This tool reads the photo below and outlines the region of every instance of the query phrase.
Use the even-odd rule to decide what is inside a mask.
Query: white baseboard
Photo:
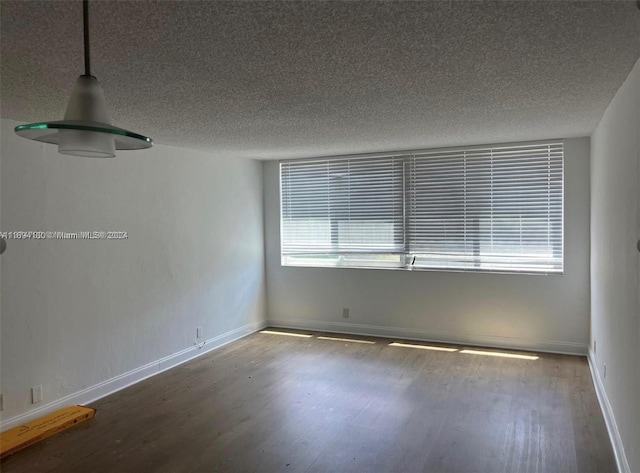
[[[2,421],[0,429],[3,432],[7,430],[32,421],[63,408],[73,405],[86,405],[162,372],[188,361],[203,355],[215,349],[237,340],[266,327],[266,323],[262,321],[245,325],[207,340],[200,348],[193,346],[120,375],[107,380],[24,413]]]
[[[588,360],[596,393],[604,418],[612,445],[618,468],[619,473],[631,473],[631,469],[627,460],[622,441],[613,412],[612,408],[607,396],[603,381],[600,377],[593,351],[589,350]]]
[[[512,337],[494,336],[475,334],[458,334],[384,326],[308,320],[289,320],[269,319],[268,325],[274,327],[331,332],[358,335],[436,342],[521,350],[544,352],[586,356],[589,345],[572,342],[546,341]]]

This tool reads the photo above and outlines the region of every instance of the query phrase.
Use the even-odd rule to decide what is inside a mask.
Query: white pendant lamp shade
[[[15,130],[18,135],[29,139],[58,145],[59,152],[63,154],[90,157],[115,157],[115,150],[137,150],[151,147],[153,143],[150,138],[110,125],[110,120],[106,107],[103,91],[97,79],[92,76],[82,75],[77,79],[67,106],[64,120],[23,125],[19,125]]]
[[[120,128],[111,125],[102,89],[97,79],[90,74],[88,27],[88,0],[83,2],[84,9],[85,55],[85,74],[78,77],[75,84],[65,112],[64,120],[26,124],[17,126],[14,131],[20,136],[29,139],[58,145],[58,151],[63,154],[88,157],[115,157],[115,150],[137,150],[151,147],[153,143],[151,138]]]

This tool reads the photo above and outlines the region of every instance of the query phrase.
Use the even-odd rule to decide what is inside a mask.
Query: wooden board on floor
[[[0,434],[0,458],[4,458],[14,453],[60,432],[70,428],[93,417],[95,413],[95,409],[79,406],[72,406],[55,412],[32,422],[17,427]]]

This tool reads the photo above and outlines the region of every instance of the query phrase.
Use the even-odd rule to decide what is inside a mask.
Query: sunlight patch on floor
[[[466,349],[459,352],[463,354],[468,354],[489,356],[510,358],[530,360],[536,360],[540,357],[533,355],[526,355],[507,353],[489,351],[469,350]]]
[[[444,347],[424,345],[410,344],[401,343],[397,342],[389,343],[389,346],[399,347],[412,348],[428,350],[439,351],[452,352],[456,352],[458,349]]]
[[[373,341],[361,340],[355,339],[341,338],[335,337],[317,336],[317,339],[324,340],[340,341],[347,342],[355,343],[370,344],[375,344],[375,342]]]
[[[279,335],[296,337],[307,338],[312,338],[312,335],[307,334],[303,334],[284,332],[275,331],[267,330],[263,330],[259,333],[274,335]]]

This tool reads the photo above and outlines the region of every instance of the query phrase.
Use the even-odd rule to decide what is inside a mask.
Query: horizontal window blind
[[[456,148],[410,153],[285,161],[280,163],[281,193],[281,248],[282,264],[307,266],[336,265],[363,267],[389,266],[410,269],[450,269],[454,270],[559,273],[563,271],[563,203],[564,158],[562,140],[542,143]]]
[[[561,272],[563,268],[563,146],[561,141],[541,144],[493,148],[469,148],[417,154],[410,158],[409,180],[408,251],[416,267],[506,271]]]
[[[283,262],[295,263],[295,257],[315,258],[320,265],[323,260],[354,255],[379,255],[384,262],[384,256],[404,253],[404,237],[403,228],[404,208],[403,191],[404,181],[403,158],[395,156],[384,157],[308,160],[281,162],[281,241]]]

